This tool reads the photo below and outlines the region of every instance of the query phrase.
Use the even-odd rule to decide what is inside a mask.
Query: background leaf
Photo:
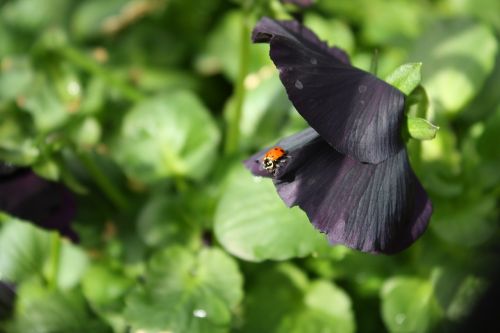
[[[316,232],[307,219],[304,213],[297,208],[288,209],[277,195],[270,180],[251,176],[248,172],[241,167],[232,174],[224,193],[218,205],[215,217],[215,234],[227,251],[245,260],[260,261],[267,259],[283,260],[289,258],[306,256],[325,245],[326,241],[322,235]]]

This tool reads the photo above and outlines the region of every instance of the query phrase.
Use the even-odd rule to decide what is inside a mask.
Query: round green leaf
[[[287,315],[296,311],[303,306],[304,289],[307,288],[309,282],[305,273],[290,263],[284,262],[277,265],[269,266],[259,266],[258,272],[253,279],[249,280],[243,306],[245,310],[245,320],[241,329],[241,333],[268,332],[275,332],[280,324],[281,320]],[[272,291],[272,297],[270,297],[270,291]]]
[[[138,216],[137,227],[139,234],[144,242],[150,246],[158,246],[164,244],[168,244],[177,243],[186,244],[197,235],[196,230],[192,225],[187,223],[184,210],[186,209],[185,200],[187,199],[183,197],[176,197],[173,195],[162,195],[154,195],[143,207]]]
[[[76,333],[86,333],[90,332],[103,333],[111,332],[104,324],[95,319],[88,310],[87,305],[84,299],[77,289],[63,292],[47,290],[40,282],[34,281],[21,286],[18,290],[15,319],[13,323],[13,327],[11,332],[22,333],[65,333],[69,332]]]
[[[135,106],[124,118],[120,136],[113,152],[117,160],[129,176],[145,182],[153,182],[166,177],[177,176],[184,176],[196,179],[200,179],[208,173],[216,155],[216,150],[220,137],[218,129],[208,111],[192,93],[185,91],[180,91],[173,94],[155,97],[144,101]]]
[[[305,257],[326,244],[326,240],[309,222],[305,214],[297,207],[287,208],[276,192],[270,180],[253,176],[241,167],[236,170],[230,178],[226,189],[218,205],[215,216],[215,233],[219,241],[230,253],[245,260],[254,261],[260,261],[268,259],[283,260],[295,257]]]
[[[145,285],[137,287],[127,299],[125,315],[134,330],[186,332],[195,333],[200,332],[227,332],[231,316],[231,310],[242,300],[242,277],[234,260],[218,249],[205,249],[196,255],[180,247],[170,247],[163,251],[156,253],[149,262],[145,278]]]
[[[277,332],[282,333],[315,333],[319,332],[326,333],[335,333],[339,332],[346,333],[351,333],[355,331],[355,325],[354,316],[351,307],[351,302],[349,297],[345,292],[329,282],[325,281],[317,281],[312,284],[306,294],[304,299],[305,307],[296,313],[291,314],[284,318]]]
[[[10,219],[0,223],[0,279],[6,279],[12,281],[20,281],[33,275],[41,272],[45,261],[48,255],[50,247],[50,237],[49,233],[41,230],[28,223],[18,221]]]
[[[434,295],[433,287],[430,281],[417,278],[405,277],[393,277],[385,282],[381,292],[382,304],[382,316],[385,323],[390,332],[410,332],[414,333],[429,332],[436,320],[440,318],[442,314]]]

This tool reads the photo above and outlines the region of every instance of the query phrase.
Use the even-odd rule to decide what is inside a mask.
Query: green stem
[[[120,209],[125,209],[127,206],[127,200],[95,163],[94,159],[90,157],[87,153],[82,152],[78,155],[81,161],[85,167],[96,183],[106,195],[114,205]]]
[[[377,76],[378,70],[378,58],[379,54],[378,53],[378,49],[374,49],[373,54],[371,60],[370,68],[370,72],[375,76]]]
[[[82,69],[102,79],[111,86],[121,93],[121,95],[133,102],[137,102],[143,99],[144,95],[138,90],[130,86],[112,73],[97,63],[89,57],[82,54],[82,52],[69,46],[63,46],[57,49],[61,55]]]
[[[56,232],[51,232],[51,239],[50,262],[50,269],[48,279],[49,288],[53,290],[57,289],[58,281],[58,276],[60,263],[61,249],[61,240],[60,235]]]
[[[244,81],[248,71],[249,51],[249,42],[250,34],[248,24],[248,10],[244,10],[243,15],[240,33],[240,57],[238,77],[235,88],[235,93],[234,108],[230,114],[229,113],[225,147],[225,153],[230,154],[236,152],[239,146],[240,133],[239,129],[245,96],[245,90]]]

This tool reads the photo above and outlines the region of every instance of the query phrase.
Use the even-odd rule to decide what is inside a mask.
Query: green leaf
[[[70,114],[68,107],[61,99],[54,87],[55,82],[50,82],[47,77],[39,75],[36,80],[31,90],[26,97],[24,108],[33,116],[36,127],[41,131],[46,132],[52,130],[61,125],[69,118]]]
[[[486,290],[487,285],[484,280],[465,271],[460,269],[454,269],[450,266],[444,266],[433,271],[433,279],[435,287],[435,292],[436,298],[446,315],[447,319],[458,322],[466,317],[474,307],[476,303]]]
[[[176,243],[187,244],[194,242],[196,236],[200,236],[197,229],[192,224],[188,223],[188,218],[186,214],[187,207],[186,202],[188,198],[160,193],[152,197],[143,207],[139,213],[137,224],[137,229],[143,241],[150,246],[157,246]]]
[[[477,144],[478,151],[481,156],[483,160],[487,161],[489,163],[497,165],[495,166],[500,166],[500,149],[498,149],[498,135],[500,132],[500,105],[494,114],[490,117],[486,121],[483,133],[479,137]]]
[[[204,249],[196,255],[180,247],[171,247],[156,253],[149,262],[145,276],[145,286],[138,286],[132,294],[127,298],[126,317],[134,330],[186,332],[226,332],[231,318],[231,312],[242,299],[242,278],[235,261],[219,249]]]
[[[230,11],[219,21],[217,25],[207,38],[205,51],[200,54],[196,61],[196,67],[199,72],[209,76],[221,72],[232,82],[236,80],[238,73],[240,46],[241,40],[238,33],[241,29],[242,21],[244,17],[240,11]],[[249,62],[248,73],[256,72],[263,66],[272,64],[268,54],[269,50],[268,45],[252,45],[248,47],[250,54],[248,58]],[[244,42],[251,44],[250,35]]]
[[[434,324],[442,315],[441,310],[438,305],[434,295],[433,286],[429,281],[417,278],[396,276],[386,281],[381,291],[382,305],[382,316],[385,323],[390,332],[410,332],[414,333],[427,332],[431,331]]]
[[[353,53],[355,45],[355,40],[351,29],[344,22],[337,19],[326,19],[312,12],[306,12],[303,24],[316,33],[321,40],[326,41],[330,45],[341,48],[349,54]]]
[[[408,95],[420,84],[421,80],[421,72],[422,62],[416,63],[409,63],[402,65],[392,72],[386,79],[387,82],[397,88],[405,94]]]
[[[245,81],[246,96],[244,102],[239,127],[242,144],[243,147],[254,147],[257,145],[263,145],[276,138],[276,133],[283,125],[283,121],[289,114],[290,103],[279,79],[278,73],[273,65],[263,67],[257,72],[248,75]],[[227,117],[231,117],[234,113],[234,99],[230,99],[226,105],[226,109],[224,113]]]
[[[72,22],[72,30],[78,38],[86,39],[103,33],[104,25],[107,19],[112,22],[112,17],[117,16],[126,4],[128,0],[116,0],[106,1],[93,0],[80,3],[76,10]]]
[[[15,282],[20,282],[25,280],[34,276],[48,276],[50,268],[49,266],[50,246],[50,232],[38,228],[29,223],[11,218],[4,215],[4,218],[0,217],[0,277]],[[60,259],[58,271],[58,287],[62,289],[68,289],[74,287],[79,281],[87,266],[87,257],[81,249],[63,239],[60,254]]]
[[[290,263],[285,263],[287,262],[272,266],[259,266],[258,273],[253,278],[248,280],[248,286],[243,305],[245,310],[245,320],[241,329],[241,333],[268,332],[275,332],[284,316],[298,310],[303,304],[304,290],[308,285],[307,277],[304,272]],[[271,290],[273,297],[269,297]]]
[[[124,272],[117,268],[111,267],[112,263],[95,263],[86,272],[82,280],[82,291],[91,308],[113,328],[115,332],[125,332],[127,326],[126,321],[123,315],[124,303],[124,299],[127,294],[135,284],[135,280],[127,276]]]
[[[488,27],[482,24],[463,19],[455,19],[438,22],[430,27],[417,42],[410,58],[424,63],[422,70],[423,84],[428,92],[434,104],[450,113],[456,113],[477,94],[488,75],[493,68],[497,46],[497,42],[494,35]],[[477,46],[481,46],[481,52],[477,51]]]
[[[45,261],[48,255],[50,247],[50,237],[49,233],[41,230],[28,223],[22,222],[8,218],[0,223],[0,273],[2,278],[13,281],[19,281],[41,273]]]
[[[226,250],[242,259],[252,261],[260,261],[268,259],[281,260],[296,257],[305,257],[325,245],[326,241],[322,234],[315,230],[308,220],[305,214],[297,207],[289,208],[282,202],[272,184],[271,180],[253,176],[241,167],[236,169],[229,179],[227,187],[218,205],[215,216],[215,234]]]
[[[65,333],[69,332],[76,333],[84,333],[91,332],[102,333],[111,331],[105,325],[94,318],[88,310],[84,299],[78,291],[78,289],[64,292],[47,290],[42,284],[36,280],[22,285],[18,290],[15,318],[11,332],[20,333]]]
[[[34,72],[28,59],[24,57],[8,58],[7,57],[2,60],[2,66],[0,66],[0,102],[7,100],[13,100],[17,98],[21,98],[31,86],[34,80]]]
[[[219,131],[209,112],[192,93],[185,91],[180,91],[167,95],[155,97],[145,100],[136,106],[125,116],[121,130],[121,134],[116,143],[113,153],[116,159],[129,176],[148,183],[168,177],[174,177],[183,176],[195,179],[200,179],[208,173],[216,156],[216,150],[220,137]]]
[[[300,310],[285,317],[277,331],[280,333],[315,333],[319,332],[330,333],[342,332],[343,333],[350,333],[355,331],[355,327],[354,316],[351,307],[351,302],[349,296],[342,290],[331,283],[326,281],[315,281],[309,288],[305,296],[304,303],[305,306]]]
[[[430,140],[434,139],[436,135],[439,128],[438,126],[434,125],[425,119],[421,118],[407,117],[407,127],[411,138],[419,140]]]
[[[430,225],[433,231],[443,239],[451,243],[468,247],[477,246],[482,244],[493,236],[496,225],[496,198],[491,196],[483,195],[463,195],[458,198],[441,202],[439,206],[436,206],[433,218],[433,222]]]
[[[243,333],[264,332],[294,332],[298,333],[337,332],[347,333],[355,331],[355,323],[350,298],[344,291],[330,282],[321,280],[310,283],[306,274],[297,267],[289,263],[281,263],[273,267],[266,266],[259,268],[258,274],[249,284],[244,304],[246,319],[241,330]],[[272,297],[268,296],[272,293]]]
[[[48,0],[44,1],[34,0],[17,0],[13,1],[10,1],[2,6],[1,14],[1,18],[17,28],[18,28],[32,32],[38,32],[43,28],[51,24],[60,24],[67,14],[67,10],[70,4],[70,2],[66,0]],[[57,7],[57,11],[53,9]]]

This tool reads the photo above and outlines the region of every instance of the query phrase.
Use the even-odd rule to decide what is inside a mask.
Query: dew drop
[[[300,80],[296,80],[295,83],[295,87],[300,90],[303,89],[303,84]]]
[[[360,103],[363,107],[365,105],[365,101],[364,100],[360,100]]]
[[[367,86],[365,85],[360,85],[358,88],[359,93],[363,93],[366,92],[367,88]]]
[[[197,309],[193,311],[193,315],[198,318],[206,318],[207,316],[207,312],[205,310],[201,309]]]
[[[396,313],[395,320],[396,324],[401,325],[403,324],[406,319],[406,315],[402,313],[398,313],[397,315]]]
[[[311,58],[310,60],[311,64],[316,65],[318,62],[316,58]]]

